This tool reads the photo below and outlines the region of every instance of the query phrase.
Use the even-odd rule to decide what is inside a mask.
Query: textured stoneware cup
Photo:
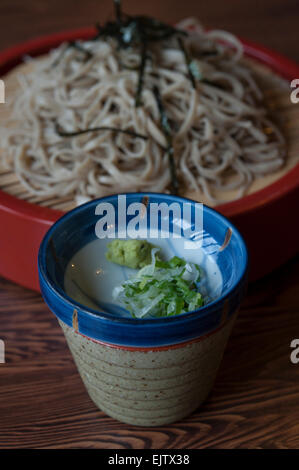
[[[94,310],[73,299],[65,292],[64,275],[69,262],[78,250],[95,239],[95,209],[100,201],[109,202],[117,208],[117,196],[111,196],[83,205],[68,213],[56,222],[45,236],[39,252],[39,271],[41,290],[46,302],[58,319],[82,379],[91,398],[98,407],[109,415],[123,422],[143,426],[163,425],[177,421],[190,414],[206,399],[213,385],[246,286],[247,274],[247,251],[243,240],[236,228],[226,219],[214,210],[204,206],[203,215],[203,237],[202,250],[214,260],[221,277],[221,284],[218,297],[197,311],[165,318],[151,319],[136,319]],[[152,193],[132,193],[127,195],[127,204],[144,201],[185,203],[196,205],[193,201],[177,197]]]

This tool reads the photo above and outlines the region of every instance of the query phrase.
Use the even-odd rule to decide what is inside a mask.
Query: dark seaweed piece
[[[216,50],[208,50],[204,51],[200,51],[200,53],[199,53],[201,57],[211,57],[216,56],[218,55],[218,51]]]
[[[93,40],[112,38],[114,38],[119,42],[117,43],[121,44],[121,40],[120,27],[118,23],[114,22],[108,22],[103,26],[97,23],[96,27],[98,32],[97,32],[96,36],[93,37]]]
[[[178,42],[184,56],[185,61],[187,68],[189,78],[193,88],[196,88],[196,83],[194,73],[191,66],[192,62],[192,61],[186,49],[183,41],[181,37],[178,37]]]
[[[160,114],[160,119],[163,132],[166,138],[168,145],[172,145],[172,133],[171,129],[165,109],[163,104],[161,95],[158,87],[154,85],[153,89],[154,95],[156,99],[158,107]]]
[[[118,23],[121,23],[122,19],[121,1],[122,0],[114,0],[115,11],[115,15]]]
[[[129,17],[129,22],[135,24],[137,29],[142,32],[146,36],[148,41],[159,41],[170,38],[172,36],[176,35],[187,36],[187,33],[172,26],[162,22],[154,18],[149,17],[145,16],[137,16],[135,17]]]
[[[179,189],[179,185],[177,177],[174,156],[174,152],[172,140],[172,133],[170,125],[168,119],[162,100],[158,86],[154,86],[153,90],[157,103],[160,114],[160,118],[161,126],[167,142],[167,146],[166,150],[168,157],[170,171],[171,177],[171,182],[172,190],[175,195],[178,194]]]
[[[93,37],[91,37],[90,41],[95,41],[99,39],[101,35],[101,31],[102,29],[100,23],[96,22],[95,24],[95,28],[97,32],[96,33]]]
[[[147,56],[147,43],[145,39],[142,45],[141,57],[141,61],[139,69],[138,84],[135,99],[135,107],[137,107],[141,105],[142,104],[141,95],[143,87],[144,79],[144,73],[146,64]]]
[[[214,87],[218,88],[222,90],[225,90],[225,87],[218,83],[216,83],[208,79],[202,78],[201,81],[202,82]]]
[[[85,134],[91,132],[107,131],[111,131],[117,133],[122,133],[136,138],[140,138],[147,141],[148,137],[147,136],[137,133],[133,131],[120,129],[107,126],[103,126],[86,129],[77,131],[69,132],[65,131],[56,121],[55,124],[55,130],[58,135],[62,137],[73,137]]]

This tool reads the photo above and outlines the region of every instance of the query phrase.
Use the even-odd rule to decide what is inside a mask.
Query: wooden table
[[[299,336],[299,286],[298,257],[266,278],[250,286],[231,338],[213,391],[205,405],[190,417],[174,425],[148,429],[124,425],[110,418],[96,408],[87,395],[55,318],[49,311],[39,295],[0,279],[0,337],[6,344],[6,364],[0,364],[0,448],[32,447],[63,448],[91,447],[117,449],[122,448],[165,448],[299,448],[299,366],[290,362],[290,342]],[[261,2],[231,0],[227,2],[212,0],[208,2],[170,0],[143,2],[126,1],[128,12],[137,11],[133,6],[138,5],[138,12],[152,14],[173,22],[184,16],[192,15],[200,17],[208,26],[226,28],[233,32],[276,49],[294,59],[299,61],[298,26],[299,9],[297,0],[265,0]],[[96,18],[104,21],[112,10],[111,1],[81,1],[1,0],[0,13],[1,20],[0,43],[1,48],[37,35],[92,24]]]

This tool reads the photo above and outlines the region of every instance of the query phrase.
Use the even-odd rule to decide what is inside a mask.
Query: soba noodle
[[[119,51],[114,39],[78,42],[85,49],[93,53],[89,60],[84,61],[80,50],[62,45],[50,53],[42,60],[32,60],[32,72],[19,76],[20,88],[12,103],[11,125],[1,129],[1,145],[6,166],[15,171],[22,183],[31,194],[42,196],[71,196],[80,200],[126,191],[170,191],[171,176],[166,152],[167,142],[161,127],[159,110],[153,92],[153,85],[159,87],[173,135],[174,156],[180,187],[202,192],[215,203],[214,190],[239,189],[238,198],[244,194],[254,179],[277,170],[285,163],[285,147],[283,137],[275,125],[270,121],[262,104],[262,95],[249,69],[240,62],[243,52],[240,42],[229,33],[215,30],[206,32],[192,19],[181,23],[180,28],[191,27],[193,32],[183,40],[204,80],[198,80],[194,89],[191,85],[183,54],[174,38],[152,47],[150,58],[146,63],[142,96],[142,106],[135,107],[135,96],[138,79],[139,51],[132,48]],[[93,132],[71,137],[63,137],[56,132],[55,123],[68,132],[104,126],[133,131],[148,139],[111,131]]]

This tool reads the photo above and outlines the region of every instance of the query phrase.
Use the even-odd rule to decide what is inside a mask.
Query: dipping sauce
[[[136,275],[137,271],[134,269],[119,265],[109,261],[106,256],[111,239],[96,239],[83,247],[74,255],[68,264],[65,274],[64,283],[66,294],[79,303],[95,310],[114,314],[118,316],[131,318],[131,314],[126,310],[114,301],[112,295],[114,288],[122,284],[123,282]],[[214,246],[212,242],[208,246],[192,249],[185,249],[184,245],[185,239],[181,238],[169,238],[165,239],[161,238],[155,239],[147,238],[147,241],[153,245],[159,247],[161,255],[166,261],[175,256],[182,258],[187,261],[198,264],[202,268],[202,273],[198,288],[205,298],[205,304],[217,298],[221,295],[222,287],[222,276],[219,267],[217,266],[215,254],[217,250],[210,249]]]

